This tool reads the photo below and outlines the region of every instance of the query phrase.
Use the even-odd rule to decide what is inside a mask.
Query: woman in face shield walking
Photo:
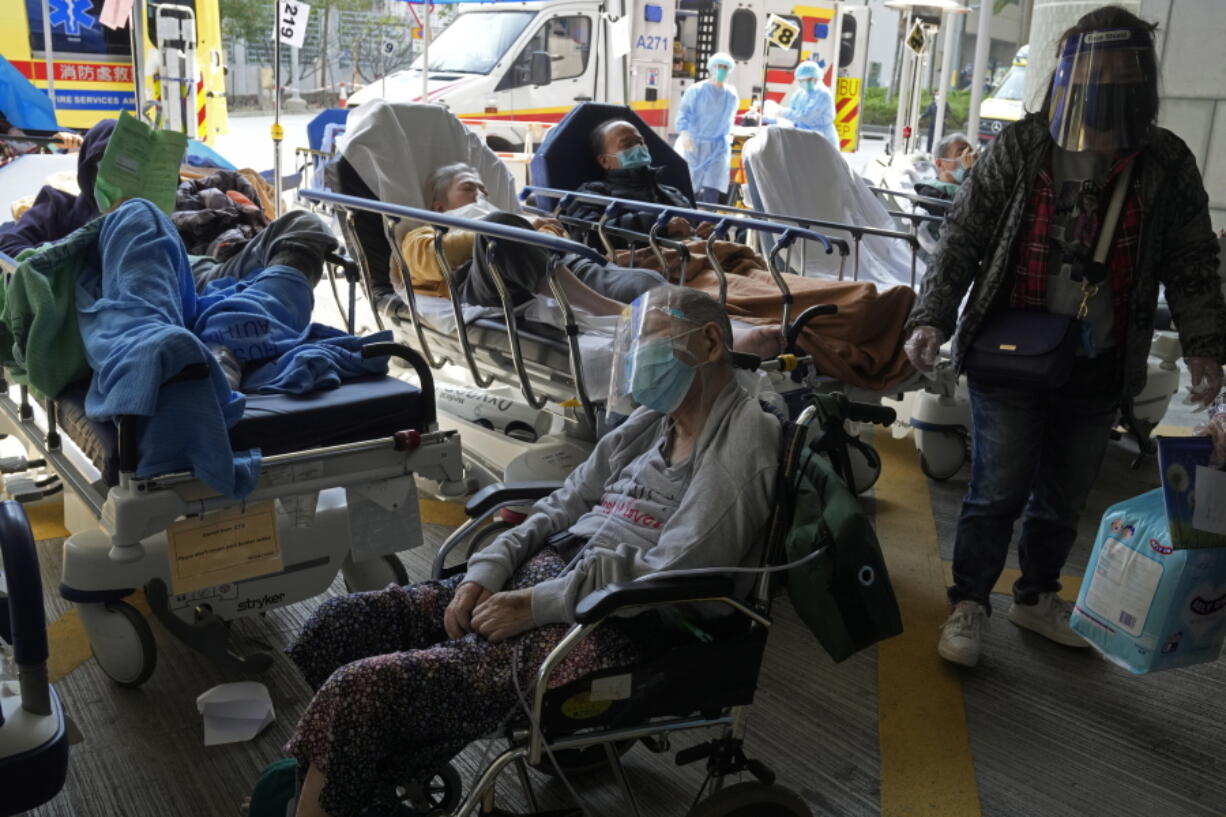
[[[1193,155],[1181,139],[1155,124],[1158,106],[1154,27],[1119,7],[1103,7],[1085,15],[1059,39],[1057,66],[1042,109],[1001,132],[994,147],[972,168],[958,192],[908,324],[907,352],[917,369],[931,370],[943,340],[953,335],[953,365],[967,372],[973,420],[971,481],[957,526],[949,616],[938,649],[948,661],[972,667],[977,661],[992,590],[1003,569],[1016,519],[1023,516],[1018,548],[1022,575],[1014,585],[1009,620],[1067,646],[1086,646],[1067,626],[1071,605],[1058,597],[1061,572],[1121,405],[1143,389],[1159,285],[1164,285],[1191,376],[1191,399],[1206,404],[1220,391],[1226,350],[1226,313],[1217,272],[1218,245],[1210,226],[1207,196]],[[960,317],[957,308],[971,291]]]

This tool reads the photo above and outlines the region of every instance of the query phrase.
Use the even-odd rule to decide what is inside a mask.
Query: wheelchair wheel
[[[880,477],[882,466],[879,454],[872,446],[867,445],[862,449],[857,446],[850,446],[848,453],[851,464],[854,484],[854,490],[857,495],[863,494],[872,488]]]
[[[553,760],[546,754],[539,765],[533,767],[538,771],[549,776],[579,777],[595,773],[609,768],[609,759],[603,744],[579,749],[561,750],[553,752]],[[627,740],[614,743],[614,747],[619,756],[624,756],[633,746],[635,741]]]
[[[812,817],[812,812],[803,799],[791,790],[775,784],[768,785],[757,782],[747,782],[738,784],[722,789],[704,800],[687,813],[687,817]]]
[[[138,687],[150,678],[156,666],[156,643],[149,623],[135,607],[125,601],[112,601],[101,604],[80,604],[78,609],[90,643],[91,651],[103,672],[118,685],[126,687]]]
[[[414,781],[389,787],[376,796],[375,811],[369,812],[392,817],[417,817],[421,815],[449,814],[459,803],[463,793],[461,776],[453,765],[446,764],[425,781]]]
[[[409,584],[408,572],[396,554],[387,554],[378,558],[354,563],[351,554],[346,556],[342,569],[345,587],[348,592],[357,592],[383,590],[389,584],[405,585]]]

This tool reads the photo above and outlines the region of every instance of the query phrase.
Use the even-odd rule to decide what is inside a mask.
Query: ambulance
[[[57,120],[60,127],[82,129],[136,107],[136,78],[132,57],[131,26],[112,30],[100,21],[105,0],[4,0],[5,8],[14,7],[0,28],[0,51],[33,85],[50,93],[53,86]],[[219,0],[135,0],[142,24],[144,80],[143,95],[147,113],[162,127],[177,130],[211,144],[217,134],[226,132],[225,70],[220,28]],[[44,19],[48,20],[51,33],[49,51],[44,34]]]
[[[809,58],[822,65],[836,101],[836,123],[843,151],[857,148],[870,19],[868,6],[836,2],[818,6],[795,5],[787,0],[547,0],[543,2],[471,3],[429,45],[425,101],[442,103],[460,118],[484,120],[483,131],[490,147],[501,152],[522,150],[525,131],[514,122],[558,122],[574,105],[590,100],[629,105],[664,137],[674,132],[681,96],[690,85],[706,77],[705,61],[715,52],[726,51],[737,64],[729,80],[741,96],[740,109],[746,111],[754,101],[781,100],[792,85],[795,66]],[[350,108],[377,97],[400,102],[423,101],[422,58],[411,67],[361,89],[347,100]]]

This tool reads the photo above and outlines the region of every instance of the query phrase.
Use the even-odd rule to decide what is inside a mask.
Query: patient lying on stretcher
[[[839,314],[808,323],[798,339],[803,351],[813,357],[817,371],[848,384],[874,391],[884,391],[915,376],[903,350],[903,326],[916,297],[911,289],[901,286],[879,291],[873,283],[816,279],[786,273],[782,275],[794,299],[793,315],[814,304],[836,304]],[[643,137],[632,123],[622,120],[609,120],[593,130],[591,147],[606,178],[580,185],[579,192],[693,209],[693,204],[679,190],[660,182]],[[731,318],[750,324],[779,323],[783,297],[764,260],[747,245],[721,240],[713,247],[728,280],[726,307]],[[719,296],[719,277],[709,257],[706,238],[713,227],[708,221],[694,225],[679,216],[669,221],[666,232],[672,237],[686,239],[690,260],[683,271],[677,251],[663,250],[668,267],[662,270],[654,251],[641,248],[632,259],[628,248],[616,251],[614,263],[656,269],[673,281]],[[656,212],[628,212],[610,219],[610,224],[646,234],[657,218]],[[566,215],[594,224],[600,220],[605,205],[575,201],[568,206]],[[575,240],[593,240],[582,228],[571,228]]]
[[[595,316],[619,315],[629,301],[666,282],[660,273],[649,269],[597,264],[576,254],[564,255],[557,269],[557,280],[572,305]],[[434,211],[565,236],[563,225],[551,219],[530,220],[516,214],[499,211],[485,199],[485,189],[475,168],[458,162],[436,170],[426,182],[425,198]],[[471,305],[498,307],[502,302],[485,262],[485,239],[465,230],[450,230],[443,236],[443,250],[461,301]],[[516,307],[524,305],[538,295],[550,295],[547,279],[548,255],[543,249],[503,242],[498,246],[503,257],[498,269]],[[425,225],[405,234],[401,246],[415,293],[449,298],[450,290],[435,251],[435,228]],[[770,359],[782,351],[782,338],[777,323],[735,331],[734,349]],[[396,264],[391,269],[392,286],[404,297],[405,282]]]

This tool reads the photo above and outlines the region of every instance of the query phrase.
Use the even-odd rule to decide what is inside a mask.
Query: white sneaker
[[[1019,604],[1015,600],[1008,611],[1008,619],[1016,625],[1033,631],[1059,644],[1071,647],[1081,648],[1090,647],[1089,643],[1071,629],[1069,622],[1073,604],[1061,598],[1054,591],[1040,594],[1038,602],[1033,605]]]
[[[946,660],[965,667],[973,667],[978,663],[982,633],[987,627],[987,612],[984,606],[974,601],[966,600],[955,605],[951,614],[942,627],[942,632],[938,647],[939,655]]]

